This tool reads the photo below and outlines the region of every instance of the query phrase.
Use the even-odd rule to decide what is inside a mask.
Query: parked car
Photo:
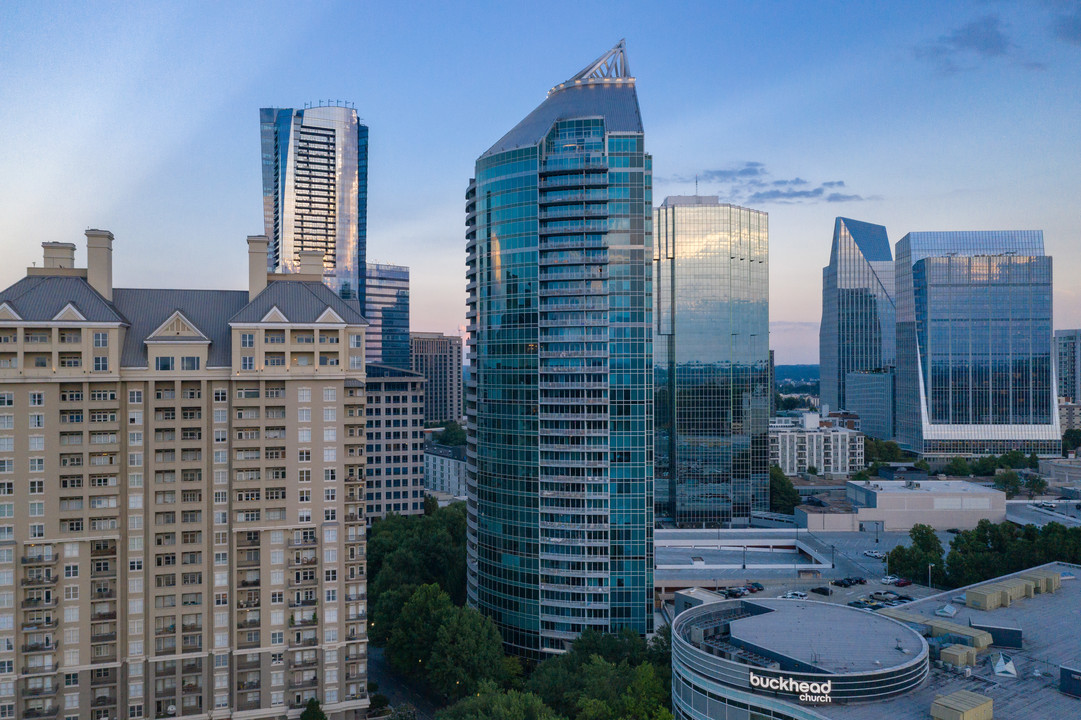
[[[780,596],[780,598],[785,599],[807,599],[807,594],[800,591],[789,591]]]
[[[899,578],[895,576],[891,575],[887,575],[881,579],[881,583],[885,585],[891,585],[897,582]]]
[[[753,584],[749,584],[743,587],[749,593],[756,593],[760,590]]]
[[[855,577],[846,578],[850,583],[851,585],[862,584],[866,584],[866,579],[862,577],[855,576]]]
[[[866,550],[863,554],[868,557],[876,559],[885,559],[886,554],[880,551],[876,550]]]
[[[877,591],[870,594],[870,597],[875,600],[882,601],[891,601],[899,598],[898,594],[888,591]]]
[[[760,583],[756,582],[752,582],[751,584],[750,582],[750,587],[754,589],[756,591],[762,591],[766,588]]]
[[[827,596],[832,595],[832,590],[827,586],[820,586],[822,587],[812,588],[811,592],[822,595]]]
[[[906,602],[910,602],[915,599],[911,596],[903,594],[898,594],[896,597],[897,600],[903,603]]]
[[[848,588],[850,584],[847,579],[834,579],[830,580],[830,584],[836,586]]]
[[[912,581],[904,578],[898,578],[893,584],[898,587],[904,587],[912,585]]]

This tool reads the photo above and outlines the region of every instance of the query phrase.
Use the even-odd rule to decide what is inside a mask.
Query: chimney
[[[249,264],[249,301],[253,300],[267,287],[267,252],[269,241],[266,235],[247,236]]]
[[[321,251],[311,250],[297,252],[300,267],[298,269],[299,274],[308,275],[317,275],[321,281],[324,268],[323,262],[325,254]]]
[[[74,259],[76,247],[74,243],[44,242],[42,245],[44,252],[43,268],[64,268],[69,269],[74,268]]]
[[[91,229],[85,232],[87,240],[87,280],[90,285],[107,300],[111,302],[113,298],[112,253],[113,235],[110,231]]]

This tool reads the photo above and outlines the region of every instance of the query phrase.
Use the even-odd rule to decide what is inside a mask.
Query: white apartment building
[[[787,475],[796,475],[814,468],[820,476],[846,477],[864,468],[864,437],[860,432],[832,425],[822,425],[818,413],[806,413],[798,418],[775,418],[771,421],[769,431],[770,453],[770,464],[779,466]]]

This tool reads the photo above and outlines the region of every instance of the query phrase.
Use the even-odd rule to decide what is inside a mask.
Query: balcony
[[[255,660],[242,660],[236,662],[236,670],[259,669],[261,666],[261,658],[257,657]]]
[[[91,557],[115,556],[117,551],[115,545],[111,546],[105,547],[96,547],[92,548],[90,553]]]
[[[252,539],[242,538],[237,538],[237,547],[244,548],[256,548],[260,547],[260,542],[259,538]]]
[[[156,636],[160,636],[174,634],[176,630],[175,624],[170,625],[156,628],[155,633]]]
[[[55,564],[58,560],[59,555],[31,555],[21,557],[21,563],[25,565],[50,565]]]
[[[100,677],[96,676],[96,674],[92,674],[91,681],[91,686],[93,687],[116,684],[117,680],[115,671]]]
[[[108,663],[112,663],[117,661],[117,656],[114,646],[114,651],[110,654],[95,657],[91,658],[91,663],[92,665]]]
[[[91,634],[91,643],[98,643],[111,642],[116,640],[117,635],[115,631],[111,632],[96,634]]]
[[[91,703],[92,707],[102,707],[116,705],[116,696],[98,696],[93,699]]]
[[[289,647],[313,647],[318,645],[318,639],[314,637],[309,638],[303,638],[299,640],[293,639],[289,642]]]
[[[245,609],[256,608],[260,607],[260,599],[253,599],[255,600],[239,601],[237,603],[237,609]]]
[[[316,546],[319,541],[315,538],[304,538],[300,539],[292,539],[287,542],[289,547],[303,547]]]
[[[37,598],[24,599],[21,604],[22,609],[40,609],[57,608],[57,598],[55,597],[49,599]]]
[[[260,586],[260,579],[255,579],[253,580],[242,580],[238,582],[238,586],[243,588],[256,587]]]
[[[290,668],[298,669],[310,667],[314,667],[318,665],[318,659],[313,657],[311,658],[295,658],[290,660],[289,663]]]
[[[176,666],[174,661],[164,663],[157,663],[155,669],[155,677],[166,677],[176,675]]]
[[[295,690],[318,687],[319,683],[318,678],[312,678],[308,680],[290,680],[288,687]]]
[[[48,708],[29,708],[24,711],[22,717],[29,719],[36,718],[46,718],[55,717],[59,711],[59,706],[55,706]]]
[[[240,691],[256,690],[260,689],[260,681],[247,681],[237,683],[237,690]]]
[[[30,675],[52,674],[56,672],[59,665],[55,664],[46,665],[24,666],[22,670],[23,674]]]
[[[57,619],[50,619],[52,620],[32,621],[27,621],[23,623],[22,628],[23,632],[31,632],[36,630],[53,629],[57,628],[59,623]]]
[[[289,608],[308,607],[315,606],[319,603],[317,599],[306,599],[298,601],[294,600],[289,602]]]
[[[203,628],[202,623],[190,623],[182,625],[182,632],[186,633],[201,632]]]
[[[54,695],[59,691],[59,685],[48,684],[40,687],[27,687],[23,689],[22,694],[23,697],[40,697]]]
[[[94,621],[112,620],[117,617],[116,611],[106,611],[102,612],[92,613],[91,619]]]
[[[242,557],[237,559],[237,567],[260,567],[261,561],[259,557],[253,558]]]
[[[237,628],[240,629],[255,628],[259,627],[261,623],[260,619],[250,619],[250,620],[237,621]]]
[[[50,652],[58,649],[58,645],[51,643],[34,643],[24,644],[21,650],[25,653]]]
[[[202,673],[203,669],[201,663],[188,663],[183,665],[182,670],[183,674]]]
[[[59,576],[47,576],[43,577],[23,578],[21,584],[28,587],[55,585],[58,582]]]
[[[92,594],[92,599],[116,599],[116,593],[115,589],[99,589]]]

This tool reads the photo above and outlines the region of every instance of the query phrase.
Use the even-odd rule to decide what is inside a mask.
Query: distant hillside
[[[815,364],[809,365],[777,365],[775,368],[775,381],[779,384],[786,381],[799,382],[817,382],[819,379],[819,365]]]

